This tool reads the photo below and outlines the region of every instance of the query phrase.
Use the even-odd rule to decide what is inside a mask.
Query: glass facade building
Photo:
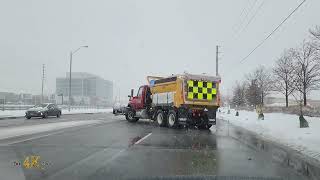
[[[103,79],[100,77],[92,74],[81,72],[73,72],[72,75],[71,80],[72,78],[71,85],[71,92],[72,98],[74,98],[76,102],[77,100],[78,99],[82,99],[95,98],[109,103],[112,102],[113,94],[113,83],[110,81]],[[69,96],[69,73],[66,73],[66,77],[64,77],[56,78],[56,94],[59,95],[63,94],[64,97],[67,97]],[[66,98],[65,98],[67,102],[69,100]]]

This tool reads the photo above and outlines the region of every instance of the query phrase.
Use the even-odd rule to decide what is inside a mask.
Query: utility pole
[[[3,99],[2,111],[6,110],[5,109],[5,96],[3,96],[3,97],[2,101]]]
[[[70,63],[69,78],[69,95],[68,93],[69,98],[69,102],[68,111],[70,111],[71,103],[71,78],[72,74],[71,76],[72,72],[71,74],[72,70],[72,56],[73,54],[74,53],[70,52]]]
[[[120,86],[118,90],[118,94],[119,98],[118,96],[119,100],[119,102],[121,105],[120,100]]]
[[[219,74],[219,70],[218,72],[219,66],[219,47],[217,44],[216,49],[216,76],[220,75]]]
[[[70,51],[70,64],[69,79],[69,95],[68,93],[69,97],[68,110],[69,112],[71,108],[71,80],[72,76],[71,78],[72,70],[72,60],[73,54],[74,54],[80,50],[82,48],[88,48],[88,46],[80,46],[79,48],[73,51]]]
[[[43,102],[44,96],[43,98],[44,85],[45,71],[45,64],[43,64],[42,69],[42,88],[41,99],[41,103],[43,103]]]

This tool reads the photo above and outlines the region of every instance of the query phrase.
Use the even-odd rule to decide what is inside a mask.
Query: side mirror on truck
[[[130,98],[132,98],[134,93],[134,89],[131,89],[131,94],[127,96]]]

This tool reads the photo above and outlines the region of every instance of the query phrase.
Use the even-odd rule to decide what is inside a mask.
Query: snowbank
[[[64,109],[62,109],[62,115],[65,114],[73,114],[90,113],[101,113],[112,112],[112,109],[110,108],[106,108],[108,109],[71,109],[70,113],[68,110]],[[26,110],[7,110],[5,111],[0,111],[0,118],[11,117],[21,117],[25,115]]]
[[[258,120],[256,112],[244,111],[239,111],[240,116],[235,116],[235,110],[231,110],[231,114],[227,114],[227,109],[221,108],[222,112],[218,113],[218,118],[228,121],[233,124],[254,132],[258,134],[267,139],[283,144],[292,148],[306,155],[316,159],[320,160],[320,117],[304,117],[309,123],[310,128],[299,128],[299,123],[298,116],[294,115],[279,113],[264,113],[265,120]]]

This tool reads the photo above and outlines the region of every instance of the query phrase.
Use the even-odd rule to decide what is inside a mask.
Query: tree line
[[[265,97],[273,91],[283,94],[286,100],[286,108],[289,104],[289,97],[292,96],[296,99],[302,100],[305,107],[307,104],[307,97],[311,91],[320,89],[320,26],[316,26],[315,29],[309,29],[310,37],[302,42],[300,46],[295,48],[286,49],[276,61],[275,65],[271,68],[267,68],[264,66],[257,67],[253,72],[246,74],[244,80],[237,82],[233,89],[233,96],[230,103],[235,106],[252,106],[263,105]]]

